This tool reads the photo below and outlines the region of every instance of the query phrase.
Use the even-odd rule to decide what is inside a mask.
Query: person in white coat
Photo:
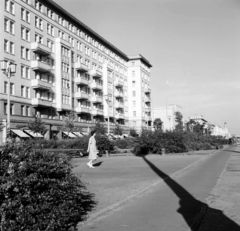
[[[90,167],[88,168],[94,168],[92,164],[93,161],[97,159],[97,154],[100,152],[97,150],[96,143],[96,138],[95,140],[96,131],[94,130],[92,131],[91,132],[91,137],[89,139],[88,147],[87,152],[89,153],[88,160],[89,158],[89,162],[86,164]]]

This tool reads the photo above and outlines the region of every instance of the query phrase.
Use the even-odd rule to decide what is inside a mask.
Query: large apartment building
[[[93,126],[96,121],[106,122],[109,115],[111,127],[118,122],[126,131],[130,126],[138,129],[151,126],[150,70],[151,64],[141,55],[128,56],[69,13],[52,0],[2,0],[0,7],[1,18],[0,23],[0,44],[1,48],[0,59],[8,62],[17,64],[17,71],[10,79],[10,93],[11,101],[10,106],[11,130],[29,121],[33,114],[42,118],[48,129],[45,138],[51,138],[54,133],[61,136],[64,115],[71,110],[77,112],[76,125],[82,132],[86,132]],[[0,122],[6,123],[7,111],[8,79],[5,74],[0,70]],[[0,133],[0,144],[7,136],[3,129]],[[106,95],[109,100],[104,100]]]

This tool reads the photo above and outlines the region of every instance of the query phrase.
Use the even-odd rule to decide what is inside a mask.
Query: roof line
[[[55,7],[64,14],[76,23],[80,25],[82,27],[88,32],[90,33],[99,39],[106,45],[110,47],[117,52],[117,53],[128,61],[129,59],[127,55],[121,51],[120,50],[105,39],[90,28],[74,16],[61,7],[61,6],[52,0],[44,0],[46,1],[40,0],[44,3],[48,3]]]

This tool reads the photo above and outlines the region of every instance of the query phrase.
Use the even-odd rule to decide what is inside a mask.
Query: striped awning
[[[76,138],[77,136],[70,132],[69,133],[65,131],[63,131],[63,133],[71,138]]]
[[[22,138],[30,138],[27,134],[20,130],[16,129],[12,129],[10,130],[18,136]]]
[[[25,130],[23,131],[29,134],[29,135],[33,137],[37,137],[42,138],[43,136],[39,133],[34,133],[33,131],[29,130]]]
[[[73,134],[79,137],[83,137],[81,136],[85,135],[80,132],[73,132]]]

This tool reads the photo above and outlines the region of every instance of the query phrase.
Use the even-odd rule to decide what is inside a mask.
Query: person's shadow
[[[100,161],[98,162],[93,164],[94,167],[99,167],[103,162],[104,161]]]
[[[210,213],[213,220],[210,221],[210,227],[208,227],[207,231],[240,231],[240,226],[230,219],[224,215],[221,210],[214,209],[210,207],[206,204],[200,201],[195,198],[185,189],[170,177],[159,169],[147,159],[143,155],[142,157],[144,160],[150,167],[172,190],[178,197],[180,206],[177,212],[181,214],[192,231],[196,231],[199,227],[203,218],[206,213]]]

